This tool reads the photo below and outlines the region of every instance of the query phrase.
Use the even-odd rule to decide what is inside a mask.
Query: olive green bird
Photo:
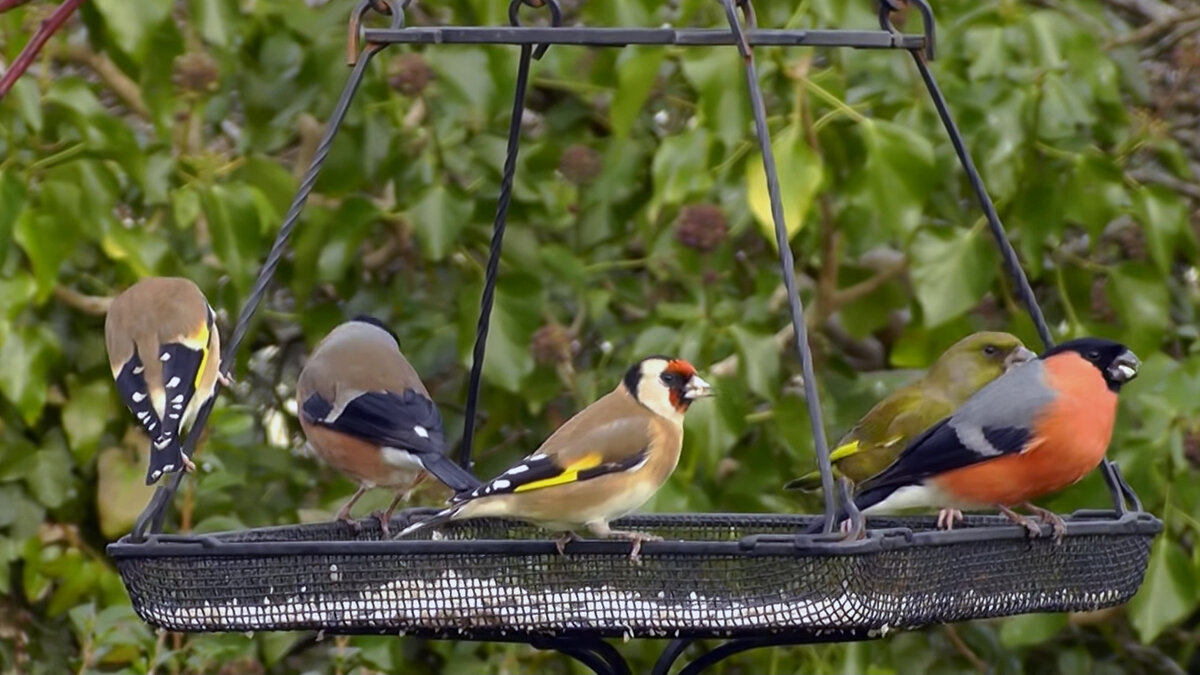
[[[950,347],[934,362],[923,376],[899,389],[879,402],[838,441],[830,456],[836,475],[844,476],[857,483],[874,475],[890,465],[911,440],[933,424],[950,415],[975,392],[1010,369],[1036,357],[1016,336],[1003,332],[978,332],[965,337]],[[784,489],[809,491],[822,487],[819,471],[813,471],[787,483]]]

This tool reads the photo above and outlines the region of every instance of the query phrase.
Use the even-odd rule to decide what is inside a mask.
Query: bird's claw
[[[1004,506],[1000,506],[1001,512],[1013,522],[1025,528],[1028,532],[1030,537],[1036,538],[1041,535],[1041,527],[1030,518],[1022,515]]]
[[[361,522],[351,517],[347,514],[345,515],[339,514],[335,519],[336,521],[344,523],[356,534],[361,533],[363,526]]]
[[[380,510],[376,510],[371,513],[371,517],[375,518],[379,523],[382,535],[382,538],[390,538],[390,527],[389,523],[391,518],[391,513]]]
[[[1060,516],[1049,510],[1034,505],[1027,502],[1024,506],[1037,515],[1042,522],[1050,525],[1056,546],[1061,544],[1066,534],[1066,523]]]
[[[944,508],[939,510],[936,523],[938,529],[947,530],[952,530],[957,522],[961,522],[965,519],[963,513],[960,509]]]
[[[232,386],[235,382],[228,374],[222,373],[218,370],[217,376],[217,380],[222,386],[227,388]]]
[[[565,547],[569,542],[579,540],[579,538],[573,531],[564,531],[559,536],[554,539],[555,546],[558,553],[561,557],[565,555]]]
[[[613,530],[608,533],[609,537],[626,539],[632,541],[632,546],[629,559],[636,564],[640,564],[640,551],[642,543],[646,541],[663,541],[662,537],[657,535],[633,531],[621,531]]]
[[[182,455],[183,461],[183,465],[185,472],[194,473],[197,469],[197,467],[193,460],[191,460],[186,454]]]

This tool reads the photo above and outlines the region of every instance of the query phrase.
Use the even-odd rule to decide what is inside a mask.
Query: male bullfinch
[[[300,423],[311,448],[326,462],[358,483],[359,488],[338,512],[335,518],[356,525],[349,515],[353,505],[369,488],[382,487],[397,492],[393,501],[383,514],[375,514],[385,535],[389,533],[389,521],[394,510],[429,473],[456,492],[471,490],[482,482],[447,457],[442,418],[417,373],[401,353],[397,336],[378,319],[361,315],[334,328],[317,346],[301,371],[296,388]]]
[[[451,498],[452,506],[426,520],[410,525],[399,536],[454,520],[491,517],[521,520],[562,532],[555,542],[561,555],[567,542],[577,538],[573,531],[584,527],[597,536],[632,540],[631,559],[637,560],[641,542],[661,539],[651,534],[610,529],[609,522],[635,511],[655,494],[677,466],[682,444],[684,414],[695,399],[712,395],[712,389],[686,360],[653,355],[633,365],[616,388],[568,420],[531,455],[472,492]]]
[[[910,441],[934,423],[950,414],[984,385],[1011,369],[1036,357],[1015,335],[1003,332],[978,332],[961,339],[946,350],[929,368],[925,374],[881,400],[840,439],[829,456],[836,473],[858,483],[881,471],[893,462]],[[806,491],[820,488],[820,474],[813,471],[786,484],[785,489]]]
[[[1081,338],[1063,343],[1044,352],[1038,359],[1016,368],[982,388],[951,415],[933,426],[912,442],[888,468],[858,486],[853,503],[866,514],[922,506],[947,506],[963,509],[995,507],[1037,537],[1041,528],[1029,518],[1015,513],[1010,507],[1025,506],[1051,527],[1056,541],[1062,541],[1066,525],[1058,515],[1033,505],[1029,501],[1073,485],[1102,461],[1113,431],[1120,387],[1135,377],[1141,364],[1135,354],[1122,344],[1099,338]]]
[[[217,381],[229,384],[219,371],[220,341],[214,312],[201,290],[191,280],[172,277],[151,277],[140,280],[115,298],[110,305],[105,322],[106,347],[113,376],[120,397],[150,437],[152,443],[146,483],[151,484],[167,473],[183,470],[193,471],[196,465],[182,453],[181,434],[190,427],[200,409],[214,396]]]

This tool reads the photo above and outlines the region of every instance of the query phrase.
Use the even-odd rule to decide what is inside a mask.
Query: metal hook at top
[[[551,13],[551,27],[558,27],[562,26],[562,12],[559,0],[510,0],[508,11],[509,22],[512,26],[518,27],[522,26],[519,15],[519,10],[522,4],[526,4],[532,7],[539,7],[548,6]],[[549,44],[542,44],[537,46],[532,55],[534,59],[541,59],[550,46]]]
[[[368,12],[372,11],[390,17],[390,28],[394,30],[405,28],[405,16],[404,12],[410,4],[412,0],[398,0],[398,9],[394,10],[393,5],[397,0],[359,0],[351,16],[348,27],[347,46],[347,64],[352,66],[357,63],[360,53],[359,46],[363,39],[364,18]]]
[[[880,0],[879,18],[881,29],[893,33],[900,33],[891,22],[891,14],[899,11],[910,5],[915,5],[922,16],[923,30],[925,41],[925,59],[931,61],[935,59],[935,27],[933,13],[931,8],[926,0]]]
[[[744,25],[747,30],[752,30],[757,28],[757,19],[755,10],[752,4],[751,0],[737,0],[736,4],[740,7],[744,18]]]

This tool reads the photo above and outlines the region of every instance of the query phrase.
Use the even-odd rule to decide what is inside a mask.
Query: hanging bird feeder
[[[564,27],[557,0],[534,2],[551,16],[548,28],[520,25],[521,0],[510,0],[508,27],[405,27],[406,0],[361,0],[349,24],[349,62],[355,66],[228,344],[222,363],[231,365],[372,57],[391,44],[509,44],[521,49],[509,134],[470,375],[461,462],[468,467],[485,345],[519,146],[520,124],[531,65],[552,45],[604,47],[651,45],[737,50],[742,55],[765,176],[825,497],[823,516],[742,514],[662,514],[628,517],[614,525],[660,534],[665,541],[644,543],[639,565],[631,564],[627,542],[586,540],[572,544],[570,555],[560,556],[547,532],[512,522],[486,520],[455,522],[417,540],[383,540],[377,523],[367,522],[358,534],[338,523],[285,526],[200,535],[165,535],[161,522],[183,475],[177,472],[156,493],[129,535],[109,546],[138,615],[155,627],[182,632],[317,630],[330,634],[396,634],[460,640],[521,642],[567,654],[597,673],[630,674],[629,666],[604,638],[671,638],[652,672],[665,675],[695,638],[730,638],[678,671],[696,674],[732,654],[760,646],[860,640],[938,623],[1029,613],[1095,610],[1129,601],[1143,580],[1152,539],[1163,527],[1143,506],[1111,461],[1101,465],[1114,508],[1076,512],[1066,518],[1067,533],[1059,546],[1049,537],[1029,539],[1024,529],[1001,517],[971,516],[955,531],[937,531],[933,517],[870,518],[864,539],[847,540],[833,531],[835,513],[851,504],[845,482],[835,487],[780,197],[780,188],[753,56],[754,46],[808,46],[903,50],[911,55],[970,182],[1013,281],[1046,347],[1053,342],[1032,290],[926,61],[934,58],[934,21],[926,0],[909,0],[923,18],[922,34],[901,34],[889,20],[903,2],[881,0],[879,30],[782,30],[757,28],[751,0],[721,0],[729,29]],[[190,455],[212,404],[200,413],[184,450]],[[363,19],[371,12],[391,17],[387,28],[364,28]],[[398,528],[432,513],[428,508],[398,513]],[[800,534],[819,518],[823,533]]]

